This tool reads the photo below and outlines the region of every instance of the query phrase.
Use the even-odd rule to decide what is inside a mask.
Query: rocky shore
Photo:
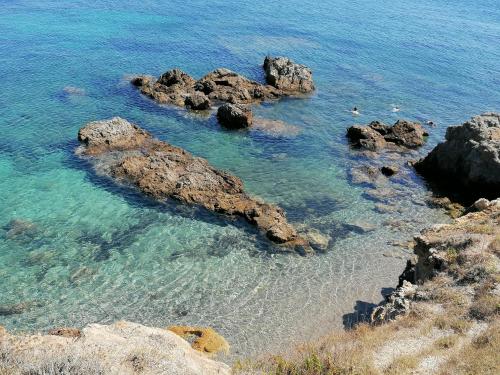
[[[160,201],[171,199],[190,205],[200,206],[212,212],[242,218],[259,229],[273,242],[280,245],[282,249],[294,249],[301,253],[311,251],[308,241],[298,234],[294,227],[288,223],[284,211],[278,207],[250,197],[244,190],[242,180],[228,173],[212,167],[206,160],[192,155],[184,150],[153,138],[149,133],[121,118],[89,123],[79,131],[78,138],[82,145],[77,152],[91,161],[99,172],[108,176],[121,183],[131,184],[146,195]]]
[[[251,361],[238,363],[234,372],[240,374],[362,374],[497,374],[500,370],[499,354],[500,341],[500,199],[492,201],[480,199],[469,209],[469,213],[448,224],[437,224],[423,231],[414,241],[415,257],[410,261],[400,277],[399,286],[378,306],[374,309],[369,320],[360,322],[348,330],[330,332],[320,339],[287,351],[287,354],[260,357]]]
[[[477,199],[482,197],[493,199],[498,197],[500,190],[500,113],[487,113],[482,115],[474,117],[460,126],[448,127],[446,134],[445,141],[434,148],[427,156],[416,163],[415,168],[424,176],[449,191],[466,199]]]
[[[51,330],[48,334],[20,335],[12,335],[0,326],[0,374],[70,374],[95,375],[162,374],[223,375],[232,373],[228,365],[210,359],[205,351],[206,345],[198,346],[196,350],[185,340],[171,330],[160,328],[152,328],[131,322],[122,321],[109,325],[92,324],[80,330],[66,328]]]

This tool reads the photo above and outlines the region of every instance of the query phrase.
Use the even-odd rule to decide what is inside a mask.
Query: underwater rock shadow
[[[342,318],[344,329],[349,330],[354,328],[358,325],[364,323],[370,323],[371,313],[378,305],[373,303],[358,300],[355,304],[354,311],[350,313],[344,314]],[[384,298],[395,290],[394,288],[381,288],[381,294]]]

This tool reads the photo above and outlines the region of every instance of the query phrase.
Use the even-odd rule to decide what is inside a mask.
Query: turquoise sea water
[[[365,194],[368,187],[352,184],[348,171],[363,160],[348,148],[344,135],[347,126],[377,119],[393,123],[398,117],[435,122],[426,146],[412,157],[425,153],[443,137],[445,128],[482,112],[500,109],[500,7],[497,0],[464,1],[427,0],[417,1],[330,0],[326,1],[129,1],[1,1],[0,7],[0,239],[0,305],[26,304],[24,313],[0,316],[0,324],[12,330],[28,331],[126,319],[150,325],[188,324],[212,326],[229,339],[235,357],[278,349],[284,344],[316,337],[348,320],[348,314],[380,301],[382,288],[393,287],[408,254],[390,242],[406,240],[430,223],[446,220],[442,211],[423,204],[427,193],[423,181],[406,167],[390,186],[397,190],[397,213],[381,214],[373,210],[377,202]],[[165,207],[145,199],[134,192],[96,176],[86,164],[74,156],[77,130],[86,122],[118,115],[131,120],[167,142],[180,146],[241,177],[250,193],[285,207],[291,222],[316,228],[332,238],[326,253],[311,257],[278,254],[248,228],[216,216],[177,206]],[[298,127],[298,134],[274,135],[261,131],[223,132],[214,119],[193,115],[177,109],[160,107],[139,95],[126,78],[135,73],[159,74],[172,67],[180,67],[197,78],[221,65],[258,80],[263,78],[260,66],[266,54],[286,55],[312,68],[318,91],[307,99],[290,99],[255,107],[257,117],[283,121]],[[9,230],[12,219],[31,223],[29,230],[17,235]],[[354,120],[347,110],[356,105],[363,114]],[[368,223],[374,230],[364,233],[352,225]],[[402,107],[398,114],[391,113],[392,104]]]

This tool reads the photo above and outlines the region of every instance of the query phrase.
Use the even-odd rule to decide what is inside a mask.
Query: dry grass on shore
[[[414,299],[409,313],[381,326],[359,325],[352,330],[334,332],[323,338],[279,356],[270,356],[235,364],[234,371],[241,374],[296,375],[432,374],[444,375],[467,374],[500,374],[500,209],[470,215],[458,220],[453,224],[426,233],[432,251],[427,255],[431,258],[420,260],[429,262],[439,259],[436,271],[418,289],[418,298]]]

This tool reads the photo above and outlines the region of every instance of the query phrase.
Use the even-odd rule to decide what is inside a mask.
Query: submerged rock
[[[51,369],[57,369],[57,373],[66,374],[121,374],[125,375],[142,374],[229,375],[231,372],[230,367],[223,363],[214,361],[198,351],[194,350],[188,342],[169,330],[158,328],[152,328],[133,323],[121,321],[110,325],[91,324],[80,331],[80,337],[61,335],[49,335],[15,336],[5,332],[2,336],[2,346],[4,355],[0,357],[0,367],[13,371],[7,373],[28,373],[32,374],[51,373]]]
[[[195,337],[191,345],[193,349],[209,355],[214,355],[219,352],[229,353],[229,345],[224,338],[211,328],[184,326],[171,326],[166,329],[189,341],[190,337]]]
[[[259,83],[225,68],[216,69],[198,80],[179,69],[168,70],[157,79],[149,76],[142,76],[134,77],[130,82],[144,94],[161,104],[169,104],[179,106],[185,106],[193,110],[208,109],[214,104],[222,103],[245,104],[256,103],[267,100],[277,99],[284,96],[295,95],[312,91],[314,87],[310,70],[304,66],[292,63],[289,59],[283,58],[272,59],[266,58],[264,65],[268,79],[273,85]]]
[[[244,191],[242,180],[226,172],[212,167],[206,160],[192,155],[184,150],[153,138],[149,133],[121,118],[114,118],[110,120],[92,122],[80,129],[78,137],[83,146],[78,150],[79,154],[90,156],[99,170],[120,182],[131,184],[147,195],[161,201],[172,199],[191,205],[201,206],[210,211],[243,218],[263,231],[270,240],[276,243],[299,248],[301,252],[310,248],[306,240],[299,236],[294,228],[288,223],[284,212],[281,208],[253,199]]]
[[[386,178],[384,177],[379,169],[375,167],[366,165],[362,165],[355,167],[351,168],[349,173],[352,181],[355,184],[370,184],[374,186],[378,186],[382,185],[386,182]]]
[[[271,136],[276,137],[289,137],[296,136],[301,132],[299,127],[285,122],[280,120],[275,120],[260,118],[255,118],[252,124],[252,129],[261,131]]]
[[[264,68],[266,76],[266,81],[273,86],[279,89],[290,92],[308,93],[314,91],[315,87],[313,82],[311,69],[303,65],[297,64],[288,58],[284,57],[273,57],[267,56],[264,61]]]
[[[4,304],[0,305],[0,316],[7,316],[21,314],[30,307],[30,304],[26,302],[22,302],[24,303],[8,304]]]
[[[63,88],[63,92],[68,95],[73,96],[84,96],[86,93],[84,89],[78,87],[72,86],[66,86]]]
[[[446,132],[445,141],[437,145],[427,156],[416,163],[415,167],[418,172],[441,185],[470,198],[477,199],[482,197],[497,198],[500,192],[500,113],[487,113],[475,117],[460,126],[449,127]]]
[[[377,151],[386,148],[394,148],[409,149],[416,148],[424,144],[425,138],[428,135],[419,123],[402,120],[398,120],[393,126],[389,126],[377,121],[373,122],[366,126],[355,125],[347,129],[347,136],[354,147],[362,148],[372,151]]]
[[[24,238],[28,237],[29,238],[33,237],[37,234],[38,230],[37,226],[33,223],[31,221],[19,219],[12,219],[8,224],[4,226],[5,234],[6,239],[14,239],[19,237]]]
[[[247,128],[252,125],[253,118],[251,109],[248,106],[239,104],[230,104],[226,103],[219,107],[217,113],[217,117],[220,124],[225,127],[231,129],[238,129]]]

